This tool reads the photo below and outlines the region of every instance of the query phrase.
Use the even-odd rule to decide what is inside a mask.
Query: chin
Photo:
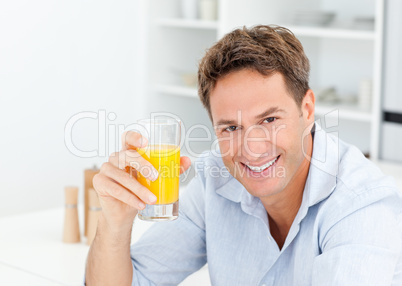
[[[261,198],[262,197],[274,195],[280,192],[281,192],[283,183],[281,178],[266,178],[263,180],[254,181],[253,182],[251,178],[247,178],[245,179],[243,178],[241,182],[242,184],[251,195]]]

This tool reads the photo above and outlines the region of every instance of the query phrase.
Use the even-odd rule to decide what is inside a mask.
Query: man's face
[[[266,78],[255,71],[245,69],[228,74],[219,80],[210,95],[211,111],[216,134],[219,140],[219,144],[224,163],[234,177],[243,184],[250,194],[260,198],[279,193],[285,188],[297,172],[305,157],[303,150],[303,137],[309,134],[311,124],[314,120],[314,96],[311,91],[307,92],[300,109],[285,87],[284,77],[278,72]]]

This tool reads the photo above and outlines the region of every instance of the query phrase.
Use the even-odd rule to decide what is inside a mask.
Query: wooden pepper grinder
[[[98,221],[98,219],[102,209],[96,192],[93,188],[89,188],[89,202],[88,215],[87,236],[87,245],[91,245],[92,242],[95,237]]]
[[[77,204],[78,200],[78,187],[65,187],[65,218],[64,225],[63,242],[68,243],[76,243],[80,242],[80,235],[79,224]]]

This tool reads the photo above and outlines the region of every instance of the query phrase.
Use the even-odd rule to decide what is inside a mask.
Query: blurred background
[[[84,170],[100,166],[111,153],[119,149],[121,132],[130,129],[137,120],[156,112],[168,112],[177,115],[183,122],[189,138],[202,138],[196,142],[189,140],[183,152],[193,159],[202,151],[211,148],[213,139],[211,123],[197,96],[196,81],[197,66],[206,49],[228,32],[237,27],[259,24],[277,24],[290,28],[301,41],[311,62],[311,86],[317,97],[316,117],[324,128],[356,146],[386,173],[395,177],[400,187],[402,178],[402,152],[399,147],[402,140],[402,97],[399,86],[402,76],[402,5],[400,0],[283,0],[180,0],[92,1],[13,0],[0,2],[0,123],[1,129],[0,152],[0,243],[5,248],[0,251],[0,270],[22,271],[32,280],[34,276],[40,285],[79,285],[88,246],[82,244],[74,249],[61,244],[64,214],[64,188],[71,185],[79,187],[78,204],[84,204]],[[45,258],[33,268],[35,256],[22,265],[19,261],[26,260],[32,247],[25,236],[37,237],[37,255],[50,252],[43,242],[53,245],[53,256]],[[71,264],[53,263],[73,253],[75,257],[64,260]],[[83,208],[79,208],[81,228],[83,232]],[[46,267],[56,268],[51,277]],[[19,253],[16,249],[22,245],[26,245]],[[61,269],[73,269],[70,274]]]

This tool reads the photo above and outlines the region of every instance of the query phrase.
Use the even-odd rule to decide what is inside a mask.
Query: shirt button
[[[266,284],[262,284],[261,286],[266,286]]]

